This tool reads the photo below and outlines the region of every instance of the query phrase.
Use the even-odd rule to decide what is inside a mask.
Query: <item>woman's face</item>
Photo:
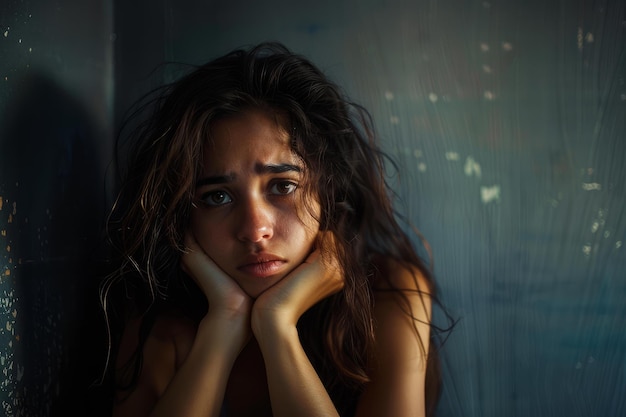
[[[306,172],[304,165],[290,147],[290,136],[278,117],[259,110],[252,110],[219,120],[212,125],[211,136],[204,148],[203,166],[195,188],[195,204],[191,216],[191,229],[196,239],[206,254],[250,296],[254,298],[279,281],[304,261],[311,251],[319,230],[319,224],[316,218],[319,212],[319,204],[311,199],[313,214],[304,207],[302,195]]]

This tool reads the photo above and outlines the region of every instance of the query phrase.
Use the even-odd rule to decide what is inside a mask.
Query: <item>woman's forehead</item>
[[[291,165],[303,168],[302,161],[294,152],[291,146],[291,136],[284,124],[285,117],[262,110],[249,110],[244,112],[222,118],[214,122],[204,150],[203,160],[206,170],[224,172],[234,170],[251,170],[258,171],[260,167],[283,166]]]

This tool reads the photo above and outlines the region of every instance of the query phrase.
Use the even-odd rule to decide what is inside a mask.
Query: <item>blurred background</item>
[[[106,338],[98,302],[103,223],[114,192],[111,167],[116,132],[127,108],[148,89],[177,77],[176,73],[153,70],[165,61],[199,64],[238,47],[273,39],[308,57],[344,88],[347,95],[370,110],[386,151],[398,162],[400,170],[391,180],[399,194],[398,208],[420,229],[431,246],[441,299],[458,323],[442,348],[444,386],[437,416],[508,417],[541,416],[626,416],[626,6],[624,0],[326,0],[310,1],[264,0],[194,1],[188,0],[0,0],[0,371],[0,416],[106,415],[107,409],[98,400],[98,382],[106,355]]]

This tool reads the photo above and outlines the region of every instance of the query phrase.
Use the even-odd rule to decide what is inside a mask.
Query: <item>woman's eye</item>
[[[212,206],[218,206],[230,203],[232,199],[229,194],[220,190],[208,192],[202,195],[201,201],[207,205]]]
[[[289,181],[281,181],[272,185],[271,189],[270,190],[272,194],[283,195],[287,195],[293,193],[296,189],[297,188],[297,184],[293,182]]]

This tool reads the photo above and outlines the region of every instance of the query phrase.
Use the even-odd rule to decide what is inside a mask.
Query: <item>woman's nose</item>
[[[237,234],[239,240],[256,243],[273,238],[274,220],[274,216],[271,209],[268,204],[260,199],[254,199],[242,205],[241,210],[241,214],[239,217],[239,222]]]

